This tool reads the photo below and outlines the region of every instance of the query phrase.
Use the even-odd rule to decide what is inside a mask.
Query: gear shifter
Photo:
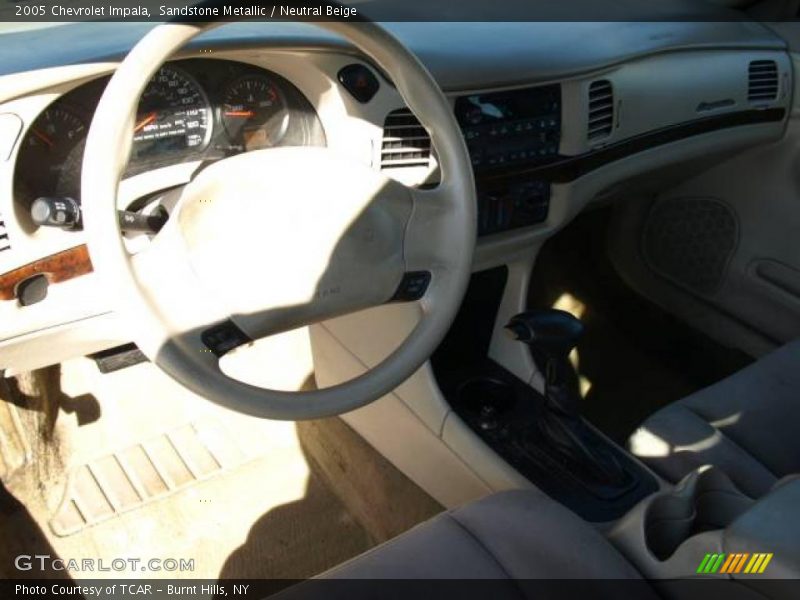
[[[519,314],[512,318],[506,327],[515,339],[529,345],[533,350],[535,360],[545,377],[545,397],[551,410],[576,418],[580,416],[578,404],[580,398],[575,375],[569,362],[569,355],[577,344],[584,331],[584,326],[577,318],[565,311],[551,309],[532,311]]]
[[[580,395],[577,378],[568,357],[577,344],[584,330],[583,324],[568,312],[552,309],[528,311],[514,316],[505,327],[513,338],[531,346],[535,361],[545,377],[545,400],[538,424],[540,436],[524,443],[541,446],[542,437],[546,443],[544,450],[551,453],[554,449],[560,456],[560,463],[566,462],[575,476],[608,486],[617,487],[626,483],[627,476],[605,441],[582,419],[579,409]]]

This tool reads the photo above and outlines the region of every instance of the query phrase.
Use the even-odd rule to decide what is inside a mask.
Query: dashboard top
[[[729,12],[721,9],[719,22],[680,20],[682,12],[674,12],[675,21],[583,22],[526,21],[512,22],[398,22],[384,24],[420,57],[445,91],[463,91],[553,80],[609,67],[634,58],[669,51],[696,49],[785,49],[785,42],[764,26],[753,22],[732,19]],[[155,24],[151,23],[77,23],[0,35],[0,76],[42,68],[119,59]],[[211,31],[197,38],[188,50],[260,47],[330,48],[346,51],[353,50],[343,39],[310,24],[237,22]],[[662,12],[661,17],[667,19],[671,13]]]

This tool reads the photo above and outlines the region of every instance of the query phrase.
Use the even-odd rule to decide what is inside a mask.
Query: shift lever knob
[[[567,357],[577,344],[584,330],[583,324],[569,312],[553,309],[527,311],[513,317],[505,327],[512,337],[531,346],[536,361],[545,378],[545,395],[548,406],[555,411],[577,419],[580,394],[577,388],[575,375]]]
[[[567,357],[577,344],[584,331],[584,327],[581,321],[566,311],[554,309],[526,311],[513,317],[505,327],[514,338],[530,345],[544,354],[557,359],[563,359]]]

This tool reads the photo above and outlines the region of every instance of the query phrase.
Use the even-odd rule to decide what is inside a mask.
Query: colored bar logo
[[[771,560],[774,553],[714,553],[712,554],[706,554],[697,569],[696,573],[701,574],[763,574]]]

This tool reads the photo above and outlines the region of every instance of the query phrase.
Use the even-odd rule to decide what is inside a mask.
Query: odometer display
[[[162,67],[149,82],[140,100],[134,131],[132,159],[144,160],[170,153],[199,151],[204,148],[211,136],[211,108],[207,98],[200,86],[187,74],[178,69],[170,67]]]

